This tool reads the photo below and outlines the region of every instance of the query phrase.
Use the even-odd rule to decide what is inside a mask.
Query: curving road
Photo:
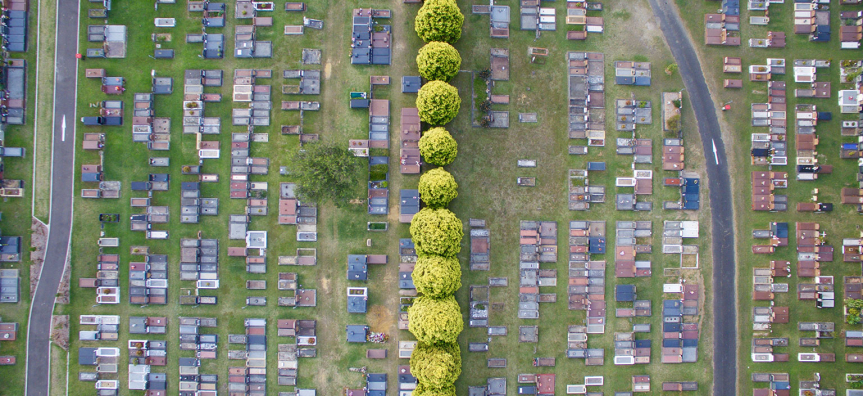
[[[69,252],[73,197],[75,127],[76,123],[77,65],[79,0],[57,0],[57,12],[54,81],[53,137],[52,144],[50,220],[47,246],[43,264],[30,309],[27,342],[26,396],[49,396],[50,376],[50,342],[51,322],[55,298]]]
[[[736,396],[737,381],[736,276],[732,197],[732,192],[720,127],[716,114],[716,107],[711,98],[695,49],[671,0],[648,0],[651,6],[673,55],[677,63],[691,102],[703,144],[709,181],[710,204],[712,211],[713,256],[714,336],[714,380],[713,395],[718,396]]]

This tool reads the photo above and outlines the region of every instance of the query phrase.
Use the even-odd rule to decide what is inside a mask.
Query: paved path
[[[709,181],[710,203],[712,209],[714,285],[713,289],[714,307],[714,396],[732,396],[736,394],[737,380],[736,288],[735,250],[733,221],[732,192],[721,131],[715,111],[717,107],[712,100],[694,47],[671,0],[649,0],[654,13],[658,19],[663,33],[677,62],[696,117],[703,144]]]
[[[49,232],[44,262],[31,306],[27,342],[27,370],[26,387],[28,396],[45,396],[49,395],[50,375],[50,332],[54,301],[68,255],[72,217],[72,209],[76,112],[77,63],[79,2],[75,0],[57,0],[57,12],[53,125],[51,188],[51,203]]]

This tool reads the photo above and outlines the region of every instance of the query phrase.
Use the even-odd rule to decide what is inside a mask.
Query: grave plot
[[[652,273],[651,267],[653,262],[646,260],[637,260],[637,256],[652,253],[652,221],[617,221],[615,245],[615,274],[617,278],[650,277]]]
[[[769,127],[768,133],[753,132],[751,138],[752,143],[751,150],[751,165],[778,166],[787,165],[787,120],[786,91],[785,82],[779,81],[769,81],[768,86],[768,103],[752,103],[751,108],[752,127]]]
[[[130,339],[128,342],[128,349],[130,360],[128,367],[128,390],[146,390],[150,392],[167,389],[167,377],[166,373],[161,373],[151,372],[152,367],[162,367],[167,365],[167,342],[163,340],[138,340]]]
[[[474,219],[470,219],[470,238],[471,244],[470,267],[471,271],[488,271],[490,268],[490,241],[489,230],[485,226],[485,220]]]
[[[494,5],[493,0],[490,5],[472,5],[472,14],[489,15],[490,19],[490,37],[495,38],[509,38],[510,12],[510,7],[505,5]]]
[[[604,29],[604,21],[602,17],[596,16],[589,16],[589,13],[594,13],[602,11],[602,3],[596,2],[572,1],[568,1],[566,9],[567,13],[565,23],[575,28],[572,30],[568,30],[566,36],[568,40],[586,40],[589,33],[603,33]]]
[[[588,334],[604,334],[606,325],[605,274],[606,262],[602,260],[592,260],[592,255],[604,255],[606,251],[606,221],[571,221],[569,225],[569,248],[568,265],[569,269],[568,306],[569,310],[581,310],[586,311],[586,320],[584,325],[575,325],[569,326],[567,353],[567,358],[584,359],[586,365],[602,365],[604,361],[604,349],[588,349]]]
[[[116,315],[79,315],[79,324],[85,330],[79,330],[78,335],[80,341],[117,341],[119,337],[120,320],[120,316]],[[18,323],[0,323],[0,334],[7,340],[14,341],[17,336]],[[139,334],[147,331],[146,322],[146,318],[140,318],[141,325],[131,326],[132,318],[130,318],[130,334]],[[164,326],[161,333],[164,334]]]
[[[601,203],[605,202],[605,186],[601,184],[595,185],[590,184],[589,174],[590,170],[599,171],[605,170],[605,162],[596,163],[592,162],[588,164],[588,169],[569,169],[568,186],[569,210],[584,211],[589,210],[591,203]]]
[[[151,304],[162,305],[167,304],[168,284],[168,275],[167,271],[168,263],[168,256],[163,254],[146,254],[144,262],[129,262],[129,300],[130,304],[135,304],[146,305]]]
[[[556,286],[556,270],[540,270],[540,263],[557,263],[557,223],[546,221],[521,221],[520,226],[520,275],[519,306],[518,315],[519,319],[539,319],[539,302],[554,302],[557,298],[545,297],[540,293],[540,287],[549,286]]]
[[[484,285],[471,285],[469,289],[470,290],[469,311],[469,327],[488,327],[489,323],[489,303],[490,299],[489,294],[489,287]]]
[[[400,172],[403,174],[419,174],[422,161],[418,147],[418,143],[421,136],[421,126],[417,108],[402,108],[400,120],[401,129],[400,138]]]
[[[368,65],[390,65],[392,56],[391,26],[378,24],[374,19],[389,19],[391,15],[390,10],[370,9],[354,9],[352,14],[351,59],[351,64]]]
[[[264,27],[268,27],[272,26],[272,17],[254,17],[252,25],[235,25],[235,43],[234,58],[272,58],[273,46],[271,41],[257,40],[257,29],[259,26]]]
[[[282,85],[282,94],[292,94],[315,95],[320,94],[321,70],[285,70],[283,73],[283,78],[287,80],[295,79],[299,79],[299,84],[295,85]]]
[[[179,388],[180,392],[194,390],[207,390],[216,391],[218,384],[218,375],[200,373],[201,359],[216,359],[218,348],[218,334],[202,333],[202,329],[211,329],[216,328],[218,322],[216,318],[202,317],[179,317],[180,351],[195,351],[194,357],[179,357],[179,369],[180,379]],[[186,353],[180,352],[181,356]]]
[[[679,284],[664,285],[665,293],[680,293],[679,299],[669,299],[663,300],[663,326],[662,363],[695,363],[698,358],[698,348],[699,330],[697,321],[700,291],[700,286],[696,284]]]
[[[181,296],[181,305],[184,301],[184,297],[188,297],[186,303],[197,304],[216,304],[216,297],[198,297],[199,290],[218,289],[220,285],[219,276],[219,239],[184,238],[180,240],[181,249],[180,268],[180,281],[195,281],[196,288],[195,296]],[[192,301],[188,301],[191,297]]]
[[[569,138],[579,140],[586,139],[586,145],[569,145],[569,154],[580,155],[587,154],[589,146],[601,147],[605,146],[604,73],[604,57],[603,53],[567,52]]]
[[[680,255],[681,268],[698,268],[698,246],[685,244],[686,240],[690,240],[699,238],[699,221],[664,221],[663,225],[662,246],[663,254],[676,254]]]
[[[814,301],[817,308],[835,308],[834,277],[821,272],[822,263],[828,263],[833,261],[834,251],[833,246],[827,244],[827,233],[822,231],[819,223],[796,222],[797,278],[814,278],[814,283],[808,283],[801,279],[797,285],[797,294],[798,300],[807,300]],[[829,268],[825,265],[824,269]]]
[[[280,272],[278,275],[278,288],[281,292],[278,299],[278,305],[286,307],[315,307],[317,302],[316,289],[311,289],[303,288],[299,283],[298,273],[292,273]]]

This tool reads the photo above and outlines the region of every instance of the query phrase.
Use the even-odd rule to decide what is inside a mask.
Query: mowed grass
[[[121,237],[121,248],[105,250],[121,254],[120,282],[124,301],[114,306],[94,306],[94,290],[72,288],[72,303],[58,310],[70,314],[73,351],[86,343],[76,341],[78,314],[91,313],[122,315],[121,340],[86,344],[120,347],[125,358],[129,315],[164,315],[170,317],[166,336],[133,336],[137,338],[166,339],[169,343],[169,366],[153,370],[167,373],[172,394],[178,381],[177,357],[191,357],[193,352],[177,350],[178,316],[218,316],[219,328],[202,330],[221,335],[219,360],[203,361],[201,372],[220,375],[219,391],[227,391],[227,368],[244,362],[226,360],[227,334],[242,333],[244,317],[268,317],[269,353],[268,393],[291,390],[276,384],[276,345],[291,341],[274,336],[276,318],[316,318],[318,322],[318,358],[299,361],[300,387],[316,387],[322,395],[337,395],[346,387],[362,387],[363,378],[347,368],[366,366],[369,372],[387,372],[395,388],[396,365],[408,363],[397,358],[397,341],[413,339],[409,332],[396,330],[398,307],[398,238],[409,237],[408,226],[397,223],[398,189],[415,188],[419,177],[397,173],[400,108],[414,107],[415,96],[399,93],[400,76],[417,74],[414,57],[421,44],[411,26],[418,6],[381,1],[308,2],[307,17],[325,20],[325,31],[307,30],[302,37],[281,36],[282,25],[301,23],[301,15],[281,12],[284,1],[275,3],[274,27],[258,29],[258,40],[273,40],[275,51],[273,59],[233,59],[233,25],[238,22],[229,8],[226,28],[208,30],[226,34],[226,59],[200,60],[200,46],[183,44],[185,34],[200,31],[200,14],[187,13],[183,4],[163,5],[155,12],[149,4],[132,4],[113,10],[108,22],[129,26],[129,51],[127,59],[85,60],[81,67],[79,111],[82,117],[96,112],[87,105],[106,99],[97,82],[83,78],[84,68],[105,68],[110,76],[126,76],[128,89],[121,97],[129,109],[133,93],[150,91],[149,69],[174,78],[174,94],[156,97],[156,115],[173,117],[171,152],[148,152],[144,146],[131,143],[128,126],[106,129],[106,179],[123,181],[123,197],[117,201],[76,199],[73,279],[95,276],[100,213],[120,213],[121,223],[106,225],[105,235]],[[457,393],[465,394],[468,386],[484,384],[487,377],[507,377],[513,390],[518,372],[557,372],[557,392],[563,394],[566,383],[581,383],[584,375],[606,375],[605,393],[630,389],[630,375],[650,373],[655,387],[668,380],[698,380],[704,390],[710,388],[712,326],[709,315],[702,315],[700,358],[697,364],[663,365],[659,363],[661,304],[662,269],[678,267],[677,257],[660,254],[661,220],[682,218],[690,215],[660,210],[662,200],[677,200],[678,190],[660,187],[663,173],[655,155],[654,210],[649,213],[622,213],[614,211],[614,177],[631,175],[631,158],[615,155],[613,138],[624,135],[609,130],[606,148],[592,148],[589,156],[575,158],[567,154],[565,53],[569,50],[605,51],[607,119],[612,117],[612,99],[630,97],[654,101],[654,125],[638,129],[638,137],[653,137],[655,153],[661,145],[659,92],[681,90],[680,78],[660,72],[672,59],[645,2],[606,2],[607,32],[580,43],[566,42],[562,18],[558,32],[547,32],[535,43],[533,33],[518,31],[514,22],[510,40],[490,40],[487,17],[471,15],[468,4],[461,5],[466,17],[464,35],[457,45],[463,56],[462,71],[487,69],[489,47],[510,48],[511,81],[499,83],[494,92],[511,94],[512,104],[498,109],[510,110],[511,128],[504,130],[470,128],[470,75],[462,72],[452,83],[461,91],[463,102],[458,118],[448,126],[461,145],[458,160],[448,167],[460,184],[459,197],[450,206],[466,224],[468,218],[487,218],[492,234],[492,270],[487,273],[468,272],[468,239],[463,240],[464,287],[456,294],[467,316],[467,286],[487,283],[487,276],[508,276],[512,286],[492,291],[492,303],[504,303],[504,310],[492,312],[492,325],[509,325],[509,336],[493,340],[488,354],[468,354],[467,343],[486,339],[485,329],[467,329],[461,338],[464,366]],[[256,82],[273,85],[274,108],[282,100],[321,100],[322,111],[304,113],[304,132],[320,134],[322,140],[339,144],[368,137],[368,112],[348,109],[348,92],[369,90],[369,75],[390,75],[393,86],[375,88],[374,97],[390,99],[390,216],[368,216],[364,205],[340,209],[325,205],[319,209],[317,244],[295,242],[295,227],[277,225],[275,216],[254,217],[249,229],[269,231],[269,266],[267,275],[245,274],[243,260],[226,257],[227,247],[244,245],[227,239],[227,214],[242,213],[245,201],[228,199],[229,158],[205,161],[203,172],[221,174],[221,182],[202,185],[202,197],[220,197],[220,217],[203,217],[200,225],[179,224],[179,182],[193,179],[180,174],[180,166],[197,163],[194,136],[180,134],[183,70],[192,68],[225,69],[225,86],[205,90],[224,94],[223,103],[206,105],[205,115],[222,117],[222,135],[204,137],[228,145],[231,133],[245,130],[230,126],[230,108],[230,84],[233,68],[272,68],[275,78]],[[610,302],[607,334],[591,337],[591,347],[606,348],[606,366],[590,367],[564,358],[567,325],[583,323],[584,313],[566,309],[566,237],[569,219],[607,220],[610,234],[615,220],[654,219],[654,277],[620,282],[639,285],[639,297],[653,300],[653,365],[613,367],[613,331],[628,331],[630,321],[612,318],[615,305]],[[141,258],[130,255],[129,246],[148,245],[155,254],[168,254],[172,264],[179,260],[179,238],[194,238],[200,230],[205,238],[220,238],[221,289],[203,294],[220,296],[218,306],[178,306],[179,287],[193,287],[191,282],[178,282],[176,266],[171,265],[168,305],[142,307],[126,303],[127,263]],[[542,307],[541,321],[516,320],[518,266],[517,245],[518,221],[531,219],[556,220],[560,226],[558,303]],[[394,63],[388,67],[353,66],[348,62],[351,9],[359,6],[392,9]],[[143,234],[128,231],[128,216],[142,211],[128,207],[128,198],[144,195],[129,191],[128,183],[168,171],[174,184],[169,192],[154,192],[154,204],[171,206],[171,224],[153,226],[172,232],[168,241],[146,241]],[[271,128],[256,128],[256,132],[270,132],[269,143],[252,143],[252,156],[271,158],[269,176],[252,176],[252,181],[269,181],[270,212],[277,210],[277,183],[291,180],[277,175],[287,153],[298,148],[296,136],[280,136],[278,125],[299,123],[299,114],[273,110]],[[381,315],[347,315],[346,310],[346,255],[352,253],[388,253],[390,265],[370,268],[370,309]],[[593,176],[608,187],[607,201],[586,212],[568,212],[565,179],[568,168],[584,168],[587,161],[608,161],[608,171]],[[275,308],[278,292],[275,287],[278,272],[298,272],[303,287],[318,289],[318,308]],[[639,55],[654,62],[654,85],[648,89],[613,86],[612,60],[630,60]],[[288,68],[321,68],[324,72],[321,96],[281,96],[281,70]],[[161,44],[176,51],[174,62],[149,59],[153,46],[148,20],[154,17],[177,17],[176,28],[158,31],[173,33],[172,42]],[[346,344],[344,325],[367,323],[390,334],[390,341],[383,346]],[[276,267],[276,256],[293,255],[297,246],[318,248],[318,267]],[[692,116],[684,111],[687,145],[695,153],[686,161],[692,170],[700,170],[699,143]],[[702,270],[685,275],[703,284],[706,296],[710,293],[709,239],[700,239]],[[540,344],[517,344],[518,325],[540,325]],[[322,66],[300,66],[301,48],[323,48]],[[527,46],[548,47],[551,52],[545,65],[529,64]],[[364,359],[366,348],[387,347],[390,358],[381,362]],[[533,369],[531,362],[534,356],[559,358],[557,368]],[[245,291],[243,283],[249,279],[268,279],[268,291]],[[150,168],[145,163],[150,156],[170,156],[171,168]],[[516,189],[515,176],[536,176],[537,188]],[[384,233],[365,231],[366,221],[389,221],[390,230]],[[247,296],[267,295],[269,307],[244,307]],[[517,124],[517,112],[538,112],[539,124]],[[77,153],[76,178],[81,164],[98,163],[94,152]],[[487,357],[507,357],[507,369],[486,369]],[[538,169],[516,170],[516,159],[538,159]],[[626,25],[647,22],[646,34],[633,38]],[[69,392],[91,392],[93,384],[72,381]],[[70,377],[92,368],[78,365],[75,353],[71,354]],[[618,280],[608,273],[607,301]],[[125,388],[127,374],[122,364],[118,377]],[[710,210],[705,208],[694,216],[706,220]],[[513,14],[517,16],[517,2],[509,1]],[[619,11],[636,8],[630,17]],[[562,3],[553,5],[564,15]],[[100,129],[81,127],[82,133]],[[88,23],[84,6],[82,24]],[[92,187],[77,183],[76,189]]]
[[[846,387],[843,374],[859,372],[853,365],[844,362],[845,354],[859,352],[844,346],[843,330],[856,329],[860,326],[842,325],[843,276],[860,276],[860,266],[841,262],[841,239],[859,237],[860,221],[852,205],[839,205],[840,188],[857,186],[855,161],[839,159],[839,147],[842,142],[852,142],[852,138],[839,135],[842,120],[856,119],[855,115],[839,114],[836,91],[843,89],[851,89],[851,85],[839,80],[839,65],[842,59],[860,59],[859,51],[841,51],[837,37],[828,43],[810,43],[805,36],[793,34],[793,4],[775,4],[770,6],[770,24],[765,27],[741,23],[743,45],[739,47],[708,47],[703,45],[703,15],[716,9],[715,4],[677,1],[681,13],[699,52],[705,74],[717,104],[731,102],[732,109],[720,115],[726,147],[731,147],[729,158],[734,189],[738,267],[739,368],[738,377],[740,394],[749,394],[753,387],[764,387],[752,382],[749,374],[756,372],[787,372],[791,374],[792,393],[796,392],[799,382],[812,380],[815,372],[821,373],[821,388],[834,388],[842,395]],[[818,122],[817,133],[820,139],[818,162],[834,166],[833,174],[820,176],[816,182],[804,182],[793,180],[796,174],[794,166],[776,167],[773,171],[788,172],[790,189],[776,191],[789,197],[789,210],[783,214],[751,211],[751,171],[768,169],[749,165],[750,134],[754,132],[767,132],[766,128],[751,128],[750,104],[767,102],[767,84],[749,82],[747,73],[733,75],[721,73],[723,56],[741,56],[745,68],[752,64],[765,64],[768,57],[785,59],[789,67],[786,76],[774,76],[774,80],[786,81],[788,118],[789,164],[795,164],[794,133],[794,107],[798,104],[815,104],[819,112],[828,111],[833,113],[833,120]],[[790,293],[776,295],[775,306],[791,306],[791,322],[786,325],[774,325],[771,333],[759,332],[758,337],[788,337],[790,346],[775,352],[791,354],[789,363],[753,363],[750,356],[752,333],[752,306],[767,306],[766,302],[753,302],[751,298],[753,268],[769,267],[769,260],[787,260],[792,262],[792,277],[774,282],[789,283]],[[837,307],[832,309],[816,309],[814,301],[798,301],[795,294],[798,283],[815,283],[812,278],[797,278],[796,271],[795,222],[818,222],[836,251],[835,261],[821,264],[821,274],[835,277]],[[832,61],[830,68],[818,70],[817,81],[831,81],[833,93],[830,99],[794,98],[794,89],[807,87],[794,82],[791,66],[795,59],[823,59]],[[751,253],[751,245],[765,242],[752,239],[752,229],[767,229],[772,221],[789,221],[791,236],[788,247],[779,248],[775,254],[757,256]],[[832,340],[821,340],[821,346],[814,348],[799,347],[798,338],[814,337],[813,333],[797,331],[796,322],[833,321],[837,327]],[[787,47],[783,49],[757,49],[748,47],[748,38],[767,38],[767,31],[784,31],[787,35]],[[819,190],[819,201],[834,203],[834,212],[827,214],[798,213],[795,205],[800,202],[809,202],[815,187]],[[797,363],[797,352],[836,353],[836,363]],[[723,78],[743,78],[745,87],[739,90],[726,90],[721,87]],[[839,31],[838,13],[852,9],[848,7],[833,7],[831,11],[831,29]],[[741,21],[748,21],[750,12],[741,9]]]
[[[39,30],[39,64],[33,68],[33,74],[38,66],[39,78],[37,95],[39,101],[36,131],[36,145],[33,156],[35,169],[33,186],[34,202],[33,215],[45,223],[49,222],[51,182],[51,162],[53,129],[54,72],[55,50],[56,2],[48,0],[40,0],[38,4],[41,8]],[[30,28],[35,29],[35,24]]]
[[[27,325],[30,303],[30,257],[29,253],[30,239],[32,196],[34,186],[32,180],[34,151],[33,150],[33,120],[35,96],[33,90],[35,86],[36,42],[36,27],[38,4],[30,3],[30,40],[27,53],[9,53],[10,59],[25,59],[27,63],[27,96],[25,125],[7,125],[3,145],[7,147],[22,147],[26,150],[24,158],[12,158],[6,157],[2,159],[4,178],[12,180],[24,180],[24,196],[20,198],[5,198],[0,201],[0,212],[2,216],[0,227],[3,236],[22,236],[22,260],[17,263],[1,263],[0,269],[18,269],[20,278],[20,301],[16,304],[0,303],[0,317],[3,322],[19,322],[16,342],[0,342],[0,356],[12,355],[18,359],[15,366],[0,366],[0,377],[5,380],[0,382],[0,395],[11,395],[24,394],[24,381],[26,366],[26,353]]]

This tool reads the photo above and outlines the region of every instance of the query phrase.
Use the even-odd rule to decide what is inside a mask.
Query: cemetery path
[[[712,216],[713,260],[714,379],[713,394],[717,396],[736,395],[737,381],[737,339],[736,278],[732,191],[724,146],[716,113],[716,107],[710,95],[696,51],[677,11],[671,0],[648,0],[651,6],[678,66],[692,105],[701,137],[706,160]]]
[[[30,308],[27,342],[26,392],[28,396],[49,396],[51,350],[50,341],[52,317],[55,298],[69,254],[74,182],[74,156],[78,62],[77,58],[79,17],[80,6],[78,0],[57,0],[57,10],[55,60],[55,76],[51,173],[51,197],[49,233],[44,261]]]

